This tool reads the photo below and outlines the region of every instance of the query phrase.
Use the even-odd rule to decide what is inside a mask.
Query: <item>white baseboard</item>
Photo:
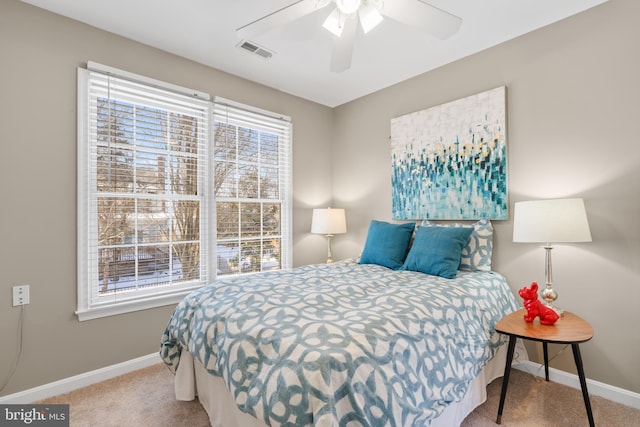
[[[0,397],[0,404],[23,404],[30,403],[73,391],[77,389],[103,381],[162,362],[157,352],[152,354],[64,379],[6,396]],[[587,386],[590,395],[603,397],[607,399],[633,408],[640,409],[640,394],[593,380],[587,379]],[[549,374],[550,380],[573,388],[580,389],[580,383],[577,375],[549,367]],[[514,368],[544,378],[544,366],[534,362],[527,361],[512,365]]]
[[[137,370],[160,363],[161,359],[158,352],[117,364],[67,378],[6,396],[0,397],[0,404],[27,404],[69,392]]]
[[[640,409],[640,393],[637,393],[617,387],[593,380],[587,379],[587,387],[589,395],[599,396],[611,401],[619,403],[636,409]],[[555,382],[580,390],[581,388],[578,376],[567,372],[552,368],[549,368],[549,380]],[[544,365],[529,361],[525,361],[513,365],[513,368],[523,371],[536,376],[544,378]]]

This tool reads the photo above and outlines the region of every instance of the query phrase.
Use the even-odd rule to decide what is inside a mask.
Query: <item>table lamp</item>
[[[552,288],[552,271],[551,252],[553,243],[567,243],[588,242],[592,240],[583,199],[578,198],[570,199],[557,199],[516,202],[514,212],[513,242],[532,243],[544,243],[545,255],[545,288],[541,294],[548,307],[553,309],[560,314],[561,310],[552,306],[559,294]]]
[[[311,232],[317,234],[322,234],[326,235],[328,243],[327,263],[333,263],[332,252],[332,239],[335,234],[342,234],[347,232],[346,226],[345,209],[320,208],[322,209],[313,209]]]

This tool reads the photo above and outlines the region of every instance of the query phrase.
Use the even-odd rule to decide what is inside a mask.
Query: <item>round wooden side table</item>
[[[509,340],[502,387],[496,424],[500,424],[503,411],[515,346],[517,338],[542,342],[543,346],[545,369],[545,379],[549,382],[548,351],[547,347],[549,343],[570,344],[572,348],[586,409],[590,427],[595,427],[584,371],[583,364],[579,348],[579,344],[590,340],[593,336],[593,329],[589,323],[574,314],[565,311],[554,325],[541,325],[538,318],[529,323],[524,320],[525,309],[521,309],[504,317],[497,322],[495,327],[496,331],[509,336]]]

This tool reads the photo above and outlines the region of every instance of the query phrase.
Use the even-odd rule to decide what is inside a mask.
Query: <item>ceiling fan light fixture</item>
[[[356,12],[359,8],[361,4],[361,0],[336,0],[336,4],[338,9],[344,14],[349,15]]]
[[[345,18],[338,8],[335,8],[329,15],[323,23],[323,27],[335,35],[335,36],[339,37],[341,36],[344,25]]]
[[[360,7],[358,11],[360,23],[365,34],[374,28],[383,21],[383,17],[379,11],[368,2],[366,2]]]

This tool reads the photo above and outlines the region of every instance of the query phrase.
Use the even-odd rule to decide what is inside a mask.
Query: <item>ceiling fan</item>
[[[299,0],[294,3],[256,20],[237,29],[236,33],[240,38],[247,39],[266,32],[279,26],[286,24],[325,7],[331,3],[335,3],[335,7],[324,22],[323,27],[333,33],[333,44],[331,66],[331,72],[341,72],[350,68],[353,49],[359,21],[365,34],[381,22],[384,16],[396,21],[416,28],[441,39],[445,39],[456,33],[460,27],[462,19],[443,10],[428,4],[420,0]]]

